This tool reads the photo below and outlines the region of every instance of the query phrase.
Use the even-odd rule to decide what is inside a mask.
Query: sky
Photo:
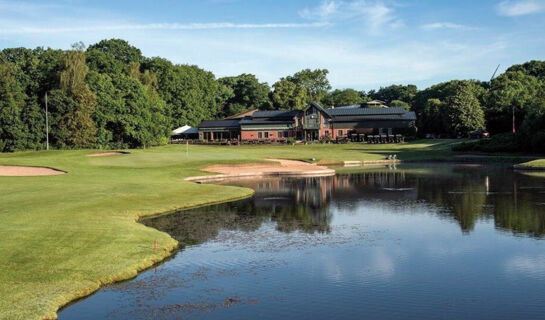
[[[489,80],[499,63],[501,72],[511,65],[531,60],[545,60],[545,0],[459,0],[455,1],[433,0],[406,1],[400,0],[181,0],[130,1],[126,0],[62,0],[24,1],[0,0],[0,49],[11,47],[46,47],[69,49],[72,43],[81,41],[88,45],[110,38],[121,38],[141,49],[145,56],[162,56],[175,63],[196,65],[212,72],[218,77],[250,73],[271,84],[281,78],[306,68],[324,68],[330,70],[329,78],[333,88],[375,89],[392,84],[415,84],[422,89],[439,82],[454,79],[468,79]]]

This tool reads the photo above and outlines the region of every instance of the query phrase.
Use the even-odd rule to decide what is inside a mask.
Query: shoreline
[[[185,178],[184,181],[193,182],[198,184],[233,179],[277,177],[322,177],[337,175],[336,170],[331,168],[321,169],[325,166],[312,164],[299,160],[271,159],[266,160],[279,162],[284,161],[305,163],[310,167],[321,168],[317,170],[289,170],[283,171],[277,169],[282,166],[272,164],[268,165],[261,165],[271,170],[266,172],[260,171],[251,171],[239,173],[194,176]],[[174,256],[179,249],[179,242],[169,236],[175,243],[175,245],[167,248],[162,248],[163,252],[157,259],[145,260],[143,264],[138,266],[129,276],[113,277],[111,282],[100,282],[97,287],[76,295],[76,297],[59,307],[55,314],[55,318],[43,318],[47,320],[52,319],[57,319],[58,313],[76,303],[92,295],[107,286],[131,280],[152,268],[165,262],[170,258]],[[245,199],[251,197],[256,191],[252,189],[247,189],[251,191],[245,195],[214,201],[210,201],[192,205],[180,207],[172,210],[150,214],[140,215],[136,217],[135,222],[144,225],[139,221],[160,216],[172,214],[181,211],[217,204],[230,202]],[[361,167],[377,165],[388,165],[408,163],[435,163],[439,162],[452,163],[462,163],[467,161],[456,161],[456,159],[452,159],[444,161],[424,160],[414,161],[403,161],[399,159],[395,160],[353,161],[345,161],[335,164],[328,165],[340,165],[344,167]],[[225,168],[245,168],[249,165],[257,165],[251,162],[243,165],[226,165]],[[212,165],[201,169],[201,171],[214,172],[209,170],[217,165]],[[159,232],[160,230],[145,226]],[[484,162],[475,161],[480,165]]]
[[[199,186],[199,180],[212,182],[232,178],[252,178],[272,176],[299,176],[336,175],[336,166],[352,166],[357,170],[365,170],[367,165],[391,165],[409,163],[466,162],[489,162],[476,159],[461,161],[449,155],[448,151],[443,151],[441,146],[424,154],[408,154],[423,143],[414,142],[385,153],[401,154],[406,160],[387,160],[369,156],[365,145],[358,150],[341,145],[326,151],[320,146],[306,146],[296,150],[286,147],[272,149],[256,148],[264,151],[256,157],[253,150],[240,149],[221,159],[209,155],[216,151],[206,147],[195,147],[187,160],[180,161],[180,151],[170,146],[156,149],[161,152],[134,151],[127,157],[108,157],[100,162],[100,166],[85,161],[88,150],[69,151],[42,153],[29,153],[6,157],[5,165],[22,165],[39,166],[45,164],[73,173],[52,186],[48,178],[38,180],[16,179],[10,188],[19,191],[3,198],[12,202],[29,196],[26,192],[47,185],[52,196],[68,186],[75,187],[77,191],[70,189],[68,200],[79,200],[77,192],[90,192],[93,197],[89,204],[99,203],[100,195],[85,186],[99,183],[109,190],[122,187],[128,192],[127,198],[115,203],[116,216],[124,218],[115,225],[122,232],[134,232],[137,241],[150,249],[154,238],[160,240],[158,250],[135,251],[136,255],[119,257],[119,267],[109,273],[100,272],[98,277],[91,277],[86,281],[77,281],[61,295],[46,294],[46,303],[40,307],[25,299],[13,299],[33,308],[24,310],[19,308],[9,309],[6,302],[6,313],[0,312],[0,319],[11,319],[26,314],[29,319],[57,319],[57,313],[105,286],[132,279],[176,254],[180,244],[169,235],[152,228],[144,233],[139,226],[134,228],[133,223],[156,216],[170,214],[177,211],[243,199],[249,197],[255,192],[251,189],[204,186]],[[301,172],[287,168],[281,169],[271,159],[289,155],[295,159],[319,159],[313,163],[303,160],[275,160],[280,161],[292,161],[307,168]],[[219,162],[241,171],[236,173],[211,171],[217,174],[203,171]],[[261,165],[270,164],[268,171],[258,167],[253,172],[243,172],[248,165]],[[117,251],[110,251],[96,258],[107,265],[112,263],[106,259]],[[100,178],[100,174],[116,177],[104,183]],[[82,262],[78,256],[68,256],[74,264]],[[115,236],[108,234],[110,238],[127,240],[125,236]],[[50,209],[65,210],[51,202]],[[134,169],[146,169],[135,176]],[[127,245],[118,245],[119,249],[132,248]],[[73,272],[59,279],[65,279],[76,274]],[[56,282],[47,282],[52,288],[56,288]],[[343,161],[343,159],[363,159],[359,161]],[[25,219],[12,219],[16,224]],[[20,292],[29,292],[31,285]],[[67,220],[72,216],[62,213]],[[93,236],[102,233],[88,232]],[[3,293],[8,298],[9,290]],[[139,188],[128,188],[138,184]],[[404,151],[410,156],[404,157]],[[7,282],[7,290],[11,283]],[[129,187],[123,184],[129,182]]]

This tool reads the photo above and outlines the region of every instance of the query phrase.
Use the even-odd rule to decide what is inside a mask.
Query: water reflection
[[[146,220],[144,223],[169,233],[186,246],[167,262],[139,275],[136,279],[106,288],[60,313],[59,319],[93,320],[98,319],[353,319],[540,319],[545,311],[545,242],[534,240],[545,235],[545,178],[516,173],[507,168],[464,165],[405,166],[379,168],[356,172],[345,171],[334,177],[321,178],[242,180],[224,182],[256,189],[255,196],[250,199],[200,208]]]
[[[379,202],[394,211],[414,204],[431,206],[434,214],[457,223],[464,233],[470,233],[479,219],[493,219],[496,229],[536,237],[543,237],[545,233],[545,206],[539,204],[545,201],[545,179],[519,174],[505,167],[487,167],[467,165],[451,166],[435,166],[431,169],[407,166],[370,169],[361,172],[340,174],[332,177],[310,178],[280,178],[227,181],[222,183],[255,189],[254,198],[186,211],[182,214],[175,214],[147,220],[145,224],[167,232],[185,244],[196,244],[215,238],[221,229],[252,231],[259,229],[263,222],[275,222],[277,230],[283,232],[330,233],[333,209],[347,209],[361,207],[362,202]]]

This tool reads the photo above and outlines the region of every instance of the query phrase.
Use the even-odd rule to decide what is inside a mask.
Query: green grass
[[[525,170],[523,169],[530,170],[545,170],[545,159],[539,159],[537,160],[531,161],[515,165],[515,168]]]
[[[176,248],[177,244],[169,235],[136,223],[137,218],[189,207],[250,196],[252,190],[234,187],[184,182],[185,177],[204,174],[198,169],[213,163],[238,163],[260,161],[269,157],[296,159],[315,158],[322,162],[339,162],[345,160],[382,160],[389,154],[396,153],[401,160],[446,159],[450,156],[450,147],[453,141],[444,140],[439,142],[417,141],[402,145],[362,145],[358,144],[291,146],[190,146],[188,156],[185,146],[168,146],[144,150],[134,150],[128,155],[105,157],[85,157],[91,150],[26,152],[0,155],[0,165],[25,165],[53,167],[69,172],[65,175],[36,177],[0,177],[0,319],[33,319],[54,318],[59,307],[98,289],[101,285],[133,277],[140,271],[165,258]],[[152,250],[155,239],[159,246],[159,250]]]

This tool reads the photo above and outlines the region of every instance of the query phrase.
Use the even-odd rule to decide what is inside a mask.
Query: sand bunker
[[[324,166],[320,166],[300,161],[277,159],[268,159],[272,162],[269,164],[265,163],[238,165],[214,165],[204,168],[205,171],[220,173],[221,175],[194,177],[187,178],[186,180],[199,182],[204,181],[219,180],[227,178],[258,176],[276,176],[280,175],[289,176],[323,176],[334,175],[335,171]]]
[[[111,156],[127,154],[127,152],[114,151],[111,151],[107,152],[101,152],[89,154],[86,156],[93,157],[100,157]]]
[[[0,176],[43,176],[58,175],[65,174],[66,172],[50,168],[42,167],[15,166],[0,166]]]

